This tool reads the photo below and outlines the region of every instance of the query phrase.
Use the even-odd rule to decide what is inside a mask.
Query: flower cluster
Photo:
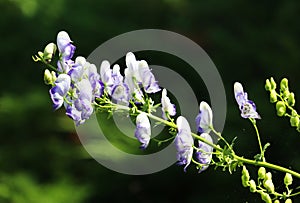
[[[176,122],[178,130],[175,140],[175,144],[177,149],[177,157],[179,165],[185,165],[184,170],[185,172],[187,167],[190,163],[192,159],[193,155],[194,147],[194,140],[192,136],[190,127],[187,120],[183,116],[178,117]],[[212,112],[210,106],[206,102],[202,101],[199,108],[200,108],[198,116],[196,118],[196,124],[198,128],[198,132],[201,133],[200,135],[203,139],[212,144],[213,142],[211,137],[208,133],[211,131],[212,125]],[[213,147],[199,140],[198,143],[198,147],[195,147],[196,151],[195,153],[197,163],[198,161],[199,172],[201,172],[208,168],[212,158]]]

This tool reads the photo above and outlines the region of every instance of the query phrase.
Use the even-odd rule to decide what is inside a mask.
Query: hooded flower
[[[68,60],[72,58],[74,54],[76,47],[73,45],[71,40],[67,32],[63,31],[60,31],[57,36],[57,46],[60,53],[61,58],[64,60]]]
[[[136,118],[136,125],[135,136],[142,145],[140,147],[141,149],[145,149],[148,145],[150,140],[151,133],[151,129],[150,122],[148,118],[146,113],[142,112]]]
[[[244,118],[252,118],[259,119],[261,118],[259,114],[258,114],[256,110],[256,106],[254,102],[250,100],[248,100],[248,96],[246,92],[245,93],[242,86],[239,82],[235,82],[234,85],[234,90],[235,98],[239,106],[239,108],[241,112],[241,116]]]
[[[196,158],[200,164],[203,164],[202,168],[199,169],[199,172],[201,172],[207,169],[211,161],[212,157],[213,147],[201,141],[198,141],[198,145],[199,151],[196,152]],[[213,143],[213,141],[210,135],[206,133],[201,133],[203,134],[199,135],[209,142]]]
[[[181,165],[185,165],[184,170],[185,172],[186,170],[186,169],[190,163],[192,158],[193,152],[193,146],[194,142],[193,138],[191,134],[191,130],[188,121],[183,116],[179,116],[177,119],[176,123],[178,128],[178,132],[175,138],[175,144],[177,151],[177,156],[178,164]]]
[[[70,99],[68,103],[67,105],[66,103],[66,115],[67,115],[74,120],[77,126],[85,122],[85,120],[89,118],[93,112],[93,108],[92,104],[93,98],[92,87],[88,79],[82,79],[81,81],[76,84],[76,93],[77,97],[72,100]]]
[[[71,80],[69,75],[65,74],[60,74],[57,78],[55,82],[55,86],[51,88],[49,92],[54,105],[53,106],[55,110],[56,110],[62,106],[64,102],[64,99],[68,92],[70,88],[71,84]]]
[[[174,116],[176,114],[176,110],[175,105],[170,102],[170,100],[167,95],[167,90],[165,89],[163,89],[162,94],[161,100],[162,108],[162,117],[166,120],[168,119],[166,114],[171,115],[169,116]]]
[[[126,64],[127,68],[125,70],[125,80],[124,80],[128,87],[130,96],[133,96],[138,99],[142,101],[142,97],[143,95],[141,91],[139,86],[142,85],[143,88],[146,93],[154,93],[160,91],[160,89],[146,61],[142,60],[140,61],[136,60],[136,59],[133,53],[129,52],[126,56]]]
[[[210,107],[206,102],[202,101],[199,106],[199,113],[196,118],[196,125],[198,128],[198,132],[203,133],[209,133],[213,124],[212,125],[212,120],[213,116],[212,111]]]

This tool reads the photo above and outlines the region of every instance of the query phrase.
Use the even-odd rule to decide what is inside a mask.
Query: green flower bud
[[[299,125],[300,121],[298,116],[294,116],[296,117],[292,116],[290,119],[290,125],[293,127],[297,127]]]
[[[264,186],[269,192],[273,193],[275,190],[274,184],[273,183],[271,179],[267,179],[269,180],[264,181]]]
[[[275,200],[274,203],[280,203],[280,201],[279,200]]]
[[[288,98],[290,94],[289,90],[287,89],[283,91],[281,91],[281,92],[284,99],[288,99]]]
[[[43,52],[39,51],[38,52],[38,56],[41,58],[43,58]]]
[[[270,93],[270,102],[273,103],[277,102],[277,94],[275,90],[271,90]]]
[[[284,178],[284,184],[287,186],[292,184],[293,180],[293,178],[291,174],[287,173],[286,174]]]
[[[288,89],[288,79],[287,78],[283,78],[280,83],[280,89],[283,91],[287,89]]]
[[[50,43],[45,47],[43,55],[44,60],[48,61],[49,62],[50,62],[57,49],[56,45],[54,43]]]
[[[282,101],[278,101],[276,104],[277,115],[281,117],[282,116],[286,113],[286,107],[284,102]]]
[[[254,192],[252,193],[256,192],[256,184],[254,180],[250,180],[249,182],[250,188],[250,192]]]
[[[250,176],[248,171],[246,167],[244,166],[243,165],[241,180],[242,180],[242,184],[244,187],[248,187],[249,185]]]
[[[292,203],[292,200],[290,199],[288,199],[284,202],[287,203]]]
[[[261,195],[262,200],[266,202],[267,203],[272,203],[272,201],[269,195],[269,194],[262,192]]]
[[[288,103],[290,106],[294,106],[295,104],[295,96],[293,92],[289,94],[288,99]]]
[[[266,91],[268,91],[272,90],[272,86],[269,79],[266,79],[265,86]]]
[[[272,175],[271,172],[267,172],[269,173],[266,173],[265,178],[265,180],[271,180],[272,179]]]
[[[258,177],[261,179],[265,179],[266,173],[266,169],[264,167],[260,167],[258,171]]]
[[[49,85],[53,85],[56,79],[56,76],[54,71],[53,70],[50,74],[50,71],[47,69],[45,69],[44,74],[44,80],[45,84]]]
[[[275,90],[276,88],[276,83],[273,78],[272,76],[270,79],[271,87],[271,89]]]
[[[292,110],[291,114],[293,114],[291,115],[295,117],[298,116],[298,114],[296,110]]]

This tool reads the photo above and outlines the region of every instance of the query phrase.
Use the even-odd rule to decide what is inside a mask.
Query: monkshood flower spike
[[[259,114],[258,114],[256,110],[256,106],[254,102],[250,100],[248,100],[248,96],[246,92],[244,92],[243,87],[240,82],[235,82],[234,85],[234,92],[235,98],[239,106],[239,108],[241,112],[241,116],[244,118],[250,118],[259,119],[261,118]]]
[[[188,166],[194,164],[200,172],[206,170],[210,165],[225,172],[233,173],[242,167],[242,175],[241,180],[244,187],[249,188],[251,193],[256,193],[265,202],[273,202],[278,203],[279,201],[291,202],[291,198],[300,195],[299,187],[291,188],[295,183],[292,178],[300,179],[300,173],[285,167],[270,163],[266,161],[264,154],[269,144],[262,146],[256,120],[260,118],[253,101],[249,100],[247,93],[243,91],[243,87],[238,81],[234,85],[234,95],[243,118],[248,118],[254,126],[260,151],[254,158],[246,158],[247,155],[238,156],[234,150],[235,138],[230,143],[222,133],[216,131],[213,126],[213,113],[211,107],[204,101],[199,104],[199,113],[196,118],[196,133],[193,133],[186,118],[176,114],[176,107],[167,95],[167,89],[162,89],[160,103],[155,104],[150,95],[161,90],[146,60],[137,60],[132,51],[126,54],[126,67],[121,68],[117,63],[111,68],[109,61],[103,61],[98,74],[96,65],[89,63],[83,56],[77,56],[74,61],[75,47],[67,32],[62,31],[57,34],[56,44],[52,42],[45,47],[43,52],[39,51],[32,60],[42,62],[47,68],[44,72],[44,82],[51,86],[49,92],[53,105],[54,110],[65,107],[66,113],[77,125],[83,124],[94,112],[101,113],[105,112],[111,115],[119,111],[124,112],[128,116],[136,118],[136,126],[134,134],[142,149],[146,149],[151,139],[151,131],[150,119],[158,125],[162,124],[169,128],[169,136],[164,141],[155,138],[151,140],[161,143],[174,141],[176,147],[178,164],[183,165],[185,173]],[[277,116],[289,116],[291,125],[300,131],[300,116],[294,108],[295,104],[295,94],[289,91],[287,78],[282,79],[280,86],[280,92],[276,93],[276,83],[272,77],[266,81],[265,89],[270,92],[270,101],[276,104]],[[272,171],[285,173],[284,183],[285,187],[274,185],[271,172],[266,172],[266,167]],[[251,165],[258,168],[257,177],[251,178],[245,165]],[[162,109],[162,117],[153,114],[160,105]],[[217,134],[218,138],[215,142],[210,133]],[[172,116],[178,116],[175,124]],[[58,52],[58,57],[53,56]]]
[[[192,158],[193,154],[193,150],[194,140],[191,134],[191,130],[188,121],[183,116],[179,116],[177,119],[176,124],[177,124],[178,132],[175,139],[175,143],[177,151],[177,156],[178,164],[181,165],[185,165],[184,170],[186,173],[186,168],[190,165]]]

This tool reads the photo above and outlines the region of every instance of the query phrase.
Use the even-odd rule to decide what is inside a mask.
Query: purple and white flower
[[[201,164],[203,164],[201,168],[200,167],[199,172],[201,172],[207,169],[208,168],[212,158],[213,147],[199,140],[198,143],[199,147],[198,145],[199,150],[195,153],[197,161]],[[199,135],[209,142],[213,143],[213,141],[210,135],[206,133],[201,133],[203,134]]]
[[[199,106],[199,113],[196,118],[196,125],[198,128],[198,132],[203,133],[209,133],[211,131],[211,127],[213,126],[212,122],[213,116],[212,111],[210,107],[206,102],[202,101]]]
[[[60,74],[55,81],[55,86],[50,89],[49,91],[51,98],[53,102],[53,106],[55,110],[56,110],[62,106],[64,102],[64,98],[65,98],[67,94],[70,89],[71,85],[71,79],[69,75],[65,74]]]
[[[72,41],[69,36],[67,32],[63,31],[60,31],[57,36],[57,46],[60,53],[60,57],[64,60],[66,61],[72,58],[74,54],[76,48],[72,43]]]
[[[148,145],[150,141],[151,131],[151,127],[150,122],[148,118],[146,113],[145,112],[141,112],[136,118],[136,125],[135,136],[142,145],[140,147],[141,149],[145,149]]]
[[[171,116],[174,116],[176,113],[176,109],[174,103],[173,105],[167,95],[167,90],[165,89],[163,89],[162,92],[161,102],[162,106],[162,117],[166,120],[168,119],[167,114]]]
[[[235,82],[234,85],[234,92],[235,98],[239,106],[239,108],[241,112],[241,116],[244,118],[250,118],[259,119],[261,118],[259,114],[258,114],[256,110],[256,106],[254,102],[250,100],[248,100],[248,96],[246,92],[244,92],[243,87],[240,82]]]
[[[193,138],[191,134],[191,130],[188,121],[183,116],[179,116],[177,119],[176,124],[177,124],[178,132],[175,138],[175,144],[177,151],[177,156],[178,164],[181,165],[185,165],[184,170],[185,172],[186,170],[186,169],[189,165],[192,159],[193,151],[193,146],[194,142]]]

